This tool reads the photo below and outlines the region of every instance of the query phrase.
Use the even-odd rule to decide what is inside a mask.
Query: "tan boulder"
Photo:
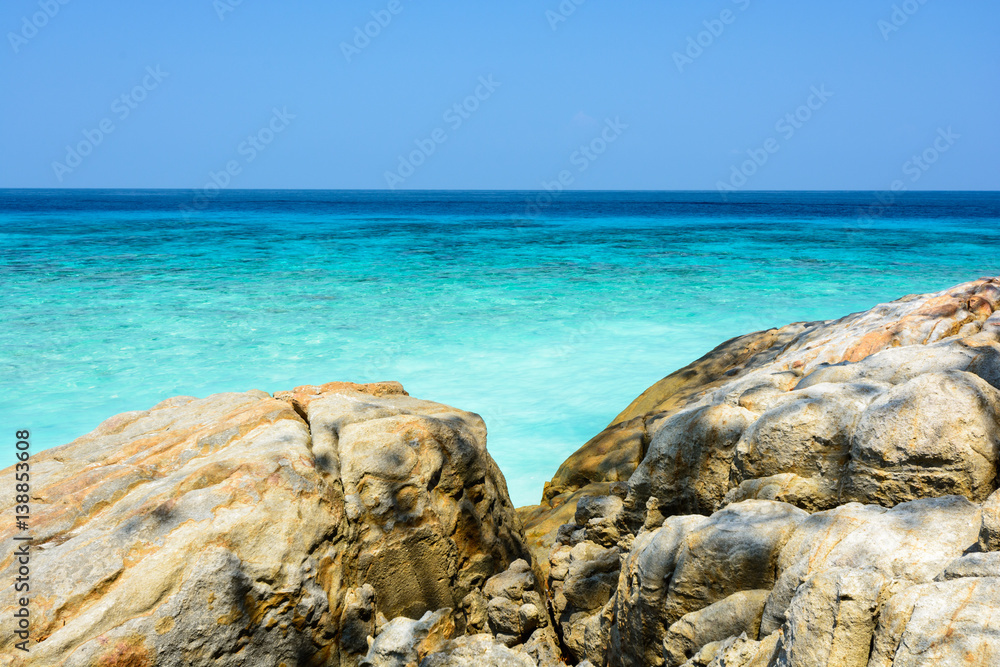
[[[754,414],[743,408],[722,403],[681,412],[664,421],[654,436],[647,456],[629,480],[629,494],[625,505],[634,512],[638,509],[644,517],[648,498],[655,496],[658,500],[658,508],[663,515],[700,513],[709,515],[720,505],[730,486],[730,470],[736,446],[744,432],[753,421]],[[639,523],[637,514],[632,523]]]
[[[876,615],[889,580],[875,570],[864,570],[845,568],[833,568],[820,571],[799,586],[786,613],[787,619],[783,627],[775,667],[865,667],[868,663],[870,647],[876,624]]]
[[[1000,391],[974,374],[963,371],[951,371],[946,373],[928,372],[887,390],[868,405],[853,432],[850,464],[845,472],[844,499],[889,506],[917,498],[957,494],[981,502],[996,488],[997,464],[1000,459]]]
[[[485,428],[479,416],[406,396],[398,384],[386,383],[373,386],[341,384],[295,390],[278,400],[262,392],[171,399],[149,410],[118,415],[72,443],[32,456],[32,642],[30,654],[14,650],[13,625],[0,626],[2,663],[51,667],[103,664],[170,665],[316,664],[355,665],[366,651],[378,617],[419,616],[442,607],[457,608],[467,592],[526,553],[504,481],[485,448]],[[10,548],[0,570],[9,580],[16,566]],[[8,522],[0,530],[4,544],[11,546],[15,528]],[[11,499],[0,500],[0,515],[12,517]],[[0,613],[11,616],[10,599]]]
[[[849,460],[852,434],[858,419],[871,400],[887,386],[870,383],[853,382],[841,384],[824,383],[785,393],[781,402],[763,413],[746,429],[729,460],[732,464],[732,478],[726,477],[726,483],[738,484],[770,478],[776,470],[806,481],[810,488],[800,485],[796,500],[807,510],[828,509],[837,505],[842,473]],[[703,478],[698,480],[702,486],[706,483]]]

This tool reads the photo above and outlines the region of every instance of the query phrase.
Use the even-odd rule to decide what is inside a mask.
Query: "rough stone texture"
[[[930,582],[976,541],[979,521],[979,508],[962,497],[951,496],[913,501],[888,510],[879,506],[853,503],[812,515],[802,522],[784,547],[778,560],[779,576],[765,609],[760,633],[769,634],[785,623],[785,614],[798,588],[810,577],[820,572],[843,568],[862,570],[872,569],[887,578],[898,580],[898,585]]]
[[[742,435],[734,453],[729,459],[732,463],[732,483],[754,482],[771,477],[775,469],[809,485],[808,491],[802,488],[794,499],[807,510],[827,509],[837,505],[842,472],[851,455],[851,435],[856,427],[858,416],[878,393],[888,385],[858,382],[846,384],[823,383],[781,394],[779,401],[760,415]]]
[[[508,570],[489,579],[483,588],[482,593],[474,592],[470,595],[482,595],[480,605],[485,604],[488,628],[496,637],[504,636],[510,645],[524,643],[538,628],[550,628],[551,624],[546,605],[538,591],[534,574],[526,561],[520,559],[513,562]],[[536,638],[536,643],[540,643],[542,638]]]
[[[646,501],[651,497],[658,497],[660,510],[664,515],[677,514],[709,514],[719,507],[729,487],[731,466],[735,448],[744,432],[753,421],[754,414],[742,407],[722,404],[684,411],[664,422],[654,437],[649,453],[630,480],[630,496],[633,500],[632,507],[646,511]],[[698,484],[689,484],[693,480],[698,480]]]
[[[536,663],[525,653],[512,650],[497,642],[493,636],[487,634],[460,637],[446,644],[441,651],[429,655],[419,663],[419,667],[468,667],[474,665],[478,667],[537,667]]]
[[[846,470],[844,498],[889,506],[915,498],[956,494],[982,502],[995,488],[998,453],[1000,449],[1000,392],[978,376],[965,371],[924,373],[879,395],[863,412],[853,433],[850,464]]]
[[[565,664],[557,635],[552,627],[545,627],[535,631],[526,643],[520,647],[520,651],[527,655],[540,667],[561,667]]]
[[[560,628],[563,642],[572,658],[578,661],[588,659],[597,664],[603,664],[608,644],[608,633],[610,625],[610,611],[607,607],[617,586],[620,566],[620,551],[618,547],[605,548],[591,541],[581,541],[573,545],[559,545],[551,554],[549,589],[554,616]]]
[[[677,516],[666,520],[662,528],[638,534],[622,567],[615,599],[615,622],[611,629],[611,653],[616,656],[617,664],[633,666],[645,664],[655,664],[662,660],[662,640],[670,624],[663,612],[671,580],[686,536],[707,523],[710,519],[700,516]]]
[[[936,579],[941,580],[947,580],[966,577],[1000,577],[1000,551],[970,553],[952,561]]]
[[[780,639],[780,633],[775,633],[757,641],[753,640],[744,635],[713,643],[707,645],[687,662],[682,667],[771,667],[777,659],[777,652]]]
[[[732,505],[708,518],[696,516],[670,517],[661,528],[638,535],[623,566],[615,602],[615,622],[611,629],[611,650],[615,664],[633,667],[664,664],[664,640],[670,627],[687,615],[689,621],[699,617],[690,615],[742,591],[770,590],[774,583],[777,562],[782,548],[808,514],[792,505],[770,501],[752,500]],[[711,634],[710,628],[696,628],[691,633]]]
[[[878,571],[833,568],[814,575],[798,588],[789,608],[775,663],[775,667],[864,667],[868,664],[870,646],[876,623],[876,614],[883,590],[889,582]]]
[[[547,585],[549,574],[549,553],[557,538],[560,527],[575,522],[576,509],[579,501],[584,498],[607,496],[611,491],[611,483],[595,483],[559,497],[552,506],[546,502],[540,505],[518,508],[518,514],[524,527],[526,543],[532,555],[534,567],[540,581]]]
[[[670,626],[663,641],[663,664],[669,667],[676,667],[684,663],[708,644],[744,635],[756,640],[759,631],[764,605],[769,594],[769,590],[755,590],[735,593],[698,611],[687,614]]]
[[[502,476],[485,449],[486,428],[479,416],[408,397],[398,384],[359,385],[339,383],[298,389],[275,398],[261,392],[170,399],[150,410],[119,414],[70,444],[32,456],[32,647],[26,657],[14,649],[13,624],[0,624],[0,662],[49,667],[87,665],[355,665],[367,649],[378,615],[416,617],[444,607],[458,608],[465,595],[526,552]],[[11,496],[0,499],[4,553],[0,575],[11,581],[15,570]],[[0,614],[10,619],[10,596]]]
[[[466,630],[470,635],[478,635],[480,639],[456,638],[456,627],[451,609],[429,612],[419,621],[398,617],[386,623],[372,641],[368,653],[361,662],[362,667],[414,667],[433,655],[429,664],[452,664],[480,651],[488,659],[507,660],[519,664],[527,657],[531,665],[539,667],[560,667],[563,663],[558,638],[553,628],[543,600],[537,591],[534,575],[528,563],[520,559],[513,562],[507,570],[490,578],[482,589],[470,592],[463,601],[463,607],[473,610],[467,621]],[[515,656],[492,647],[497,644],[514,651]]]
[[[670,624],[685,614],[698,610],[740,591],[770,588],[774,585],[777,562],[782,549],[797,527],[808,516],[805,512],[790,505],[771,501],[752,500],[729,506],[713,515],[707,522],[685,536],[671,580],[663,614]]]
[[[982,551],[1000,551],[1000,491],[995,491],[982,506],[982,522],[979,537],[979,546]]]
[[[914,586],[892,597],[881,612],[868,667],[992,667],[1000,663],[1000,624],[1000,578],[961,578],[943,582]]]
[[[510,505],[503,476],[485,450],[486,430],[481,418],[448,407],[401,396],[388,399],[361,400],[353,393],[335,392],[311,400],[305,408],[312,429],[313,451],[319,467],[342,481],[347,520],[358,529],[354,537],[372,557],[358,560],[359,575],[376,589],[379,608],[389,619],[397,615],[417,617],[429,610],[458,606],[463,597],[515,558],[528,556],[521,541],[520,525]]]
[[[745,626],[727,624],[730,597],[682,617],[663,634],[663,663],[629,649],[663,632],[655,619],[669,612],[684,545],[700,534],[711,534],[711,525],[718,515],[758,501],[739,502],[709,518],[671,516],[660,529],[637,536],[626,562],[615,599],[616,611],[610,665],[650,665],[798,667],[865,667],[876,655],[890,656],[885,665],[948,664],[993,664],[979,655],[990,655],[999,636],[994,618],[1000,617],[1000,603],[991,587],[1000,572],[1000,552],[967,552],[977,544],[980,507],[959,496],[914,500],[891,509],[854,503],[799,519],[776,559],[777,580],[752,593],[767,600],[759,617],[744,609]],[[962,581],[987,582],[971,597],[973,608],[967,615],[962,602],[942,588],[926,588],[936,580],[944,585]],[[730,558],[705,558],[707,570],[716,559],[718,570],[711,573],[719,582],[732,581],[735,570],[731,557],[740,550],[718,546],[714,551]],[[746,512],[746,520],[734,515],[729,520],[734,535],[756,534],[755,512]],[[957,618],[956,629],[969,637],[955,640],[944,630],[930,633],[931,617],[945,628],[949,618]],[[654,573],[644,588],[637,573]],[[871,654],[873,644],[883,643],[882,654]],[[911,615],[914,605],[924,610],[925,616]],[[900,643],[899,637],[908,629],[912,633]],[[898,650],[904,643],[912,655]],[[762,641],[756,642],[758,622]]]
[[[367,653],[360,663],[361,667],[407,667],[418,664],[424,657],[443,648],[448,640],[454,636],[456,629],[451,609],[443,609],[436,612],[427,612],[420,620],[413,620],[401,616],[389,621],[373,640]]]

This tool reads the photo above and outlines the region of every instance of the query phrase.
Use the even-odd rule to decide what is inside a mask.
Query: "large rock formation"
[[[516,559],[528,556],[502,475],[485,449],[486,428],[477,415],[409,397],[398,384],[358,385],[338,383],[270,396],[262,392],[171,399],[149,410],[118,415],[75,442],[32,456],[31,641],[29,654],[14,649],[13,623],[0,623],[0,647],[4,663],[56,666],[125,665],[355,665],[367,653],[378,618],[412,617],[445,608],[455,609],[459,628],[463,628],[462,599]],[[5,555],[0,567],[4,581],[12,581],[17,564],[13,557],[12,496],[0,499]],[[13,599],[7,596],[0,615],[11,619]]]
[[[978,665],[1000,664],[999,618],[1000,546],[998,467],[1000,460],[1000,279],[983,279],[936,294],[909,297],[834,321],[802,323],[734,339],[653,386],[561,467],[537,506],[520,510],[535,558],[549,561],[549,598],[569,657],[611,666],[684,665],[708,667]]]

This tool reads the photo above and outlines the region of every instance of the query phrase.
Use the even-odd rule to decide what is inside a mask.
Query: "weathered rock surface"
[[[777,565],[778,576],[764,612],[761,633],[768,634],[780,628],[787,618],[785,614],[797,591],[811,576],[841,568],[850,568],[859,572],[871,570],[900,586],[930,582],[952,562],[976,543],[980,519],[978,506],[961,497],[952,496],[911,501],[888,510],[880,506],[853,503],[811,515],[799,525],[781,552]]]
[[[369,651],[368,638],[376,634],[376,618],[417,617],[442,608],[459,609],[464,597],[527,552],[502,476],[485,449],[486,427],[477,415],[409,397],[398,384],[356,385],[337,383],[271,396],[262,392],[171,399],[149,410],[118,415],[75,442],[32,456],[32,650],[26,655],[14,649],[13,624],[0,624],[0,650],[4,664],[60,665],[354,665]],[[15,576],[11,496],[0,501],[5,556],[0,568],[6,581]],[[10,619],[12,598],[5,597],[0,613]]]
[[[876,614],[888,580],[876,570],[834,568],[820,571],[798,587],[785,615],[787,617],[779,643],[775,664],[784,666],[819,667],[834,665],[841,667],[865,667],[868,662],[872,636],[875,630]]]
[[[430,655],[420,662],[419,667],[468,667],[472,665],[486,667],[536,667],[536,663],[526,654],[512,650],[497,642],[494,636],[487,634],[460,637],[446,645],[442,651]]]
[[[455,623],[450,609],[443,609],[436,612],[427,612],[419,621],[400,616],[388,622],[373,640],[366,655],[360,662],[361,667],[406,667],[417,664],[427,656],[442,649],[455,634]]]
[[[932,295],[913,296],[835,321],[796,324],[735,339],[653,386],[561,467],[538,506],[522,513],[535,556],[549,552],[549,598],[570,657],[610,666],[683,665],[694,667],[881,667],[909,665],[999,665],[1000,607],[995,588],[1000,576],[1000,478],[1000,279],[983,279]]]
[[[985,667],[1000,664],[1000,632],[997,620],[1000,607],[1000,578],[962,578],[944,582],[914,586],[892,597],[881,612],[872,652],[868,667],[913,667],[922,666],[949,667]]]
[[[992,494],[983,505],[982,510],[982,522],[979,539],[979,546],[982,551],[1000,551],[1000,490]]]
[[[675,667],[684,663],[706,645],[745,635],[756,640],[759,631],[762,614],[769,590],[754,590],[737,592],[700,610],[687,614],[669,627],[663,641],[663,660],[665,665]]]
[[[787,504],[770,501],[751,500],[732,505],[710,517],[680,516],[669,518],[662,527],[638,536],[625,562],[615,604],[616,621],[611,631],[611,644],[616,664],[634,666],[663,664],[666,655],[671,665],[681,664],[707,643],[731,636],[714,637],[713,618],[734,614],[745,620],[747,612],[736,613],[733,608],[742,602],[739,597],[709,612],[705,609],[723,602],[740,592],[768,591],[774,586],[778,560],[783,547],[807,516],[806,512]],[[763,611],[763,598],[756,613],[757,621],[739,630],[755,638],[760,628],[760,615]],[[681,644],[676,633],[684,633],[690,640]]]
[[[595,664],[603,664],[607,649],[611,618],[607,607],[617,586],[620,566],[620,550],[616,547],[607,548],[593,542],[584,540],[572,546],[561,545],[554,549],[551,558],[549,587],[554,615],[562,633],[562,640],[572,658],[579,661],[588,659]]]

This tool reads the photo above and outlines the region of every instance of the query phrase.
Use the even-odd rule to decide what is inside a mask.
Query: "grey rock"
[[[578,526],[586,526],[592,519],[611,518],[617,515],[623,509],[623,499],[613,495],[597,496],[583,497],[578,501],[574,518]]]
[[[555,548],[550,557],[550,569],[549,588],[554,614],[561,629],[563,641],[572,658],[579,660],[588,659],[603,664],[603,652],[607,650],[607,634],[609,630],[611,615],[609,603],[617,586],[620,567],[620,551],[618,547],[605,548],[596,543],[584,541],[571,546],[566,545]]]
[[[774,585],[779,555],[786,543],[800,524],[808,518],[807,513],[788,504],[761,500],[750,500],[729,506],[711,516],[708,522],[685,536],[670,583],[667,599],[663,612],[668,623],[673,623],[685,614],[701,609],[739,591],[769,589]]]
[[[376,617],[376,602],[375,591],[368,583],[358,588],[348,590],[344,599],[344,608],[341,618],[341,644],[351,653],[356,654],[364,652],[368,647],[368,638],[375,635]]]
[[[474,607],[477,611],[476,619],[479,619],[479,609],[484,606],[489,630],[498,636],[504,635],[503,643],[513,645],[525,642],[539,627],[550,627],[551,623],[546,606],[537,590],[535,576],[527,562],[523,560],[515,560],[507,570],[490,578],[483,588],[484,595],[474,596],[469,601],[470,609]],[[474,630],[479,628],[479,624],[472,626]],[[485,596],[491,596],[488,602]]]
[[[658,530],[639,535],[625,563],[615,600],[617,622],[611,628],[611,652],[617,665],[632,667],[663,664],[664,640],[670,627],[688,614],[699,611],[742,591],[768,590],[773,586],[778,559],[783,546],[808,515],[802,510],[788,504],[761,500],[750,500],[731,505],[709,517],[672,517]],[[685,649],[681,647],[671,660],[676,660]],[[690,632],[710,634],[709,629]],[[724,616],[725,605],[716,610]]]
[[[661,528],[643,533],[636,537],[623,565],[616,594],[614,599],[616,623],[611,626],[610,652],[615,658],[616,664],[634,667],[659,664],[662,660],[662,641],[670,624],[664,612],[669,586],[687,535],[694,532],[709,522],[709,517],[691,515],[670,517]]]
[[[565,665],[557,636],[552,628],[542,628],[533,632],[528,641],[523,644],[521,651],[527,655],[540,667],[561,667]]]
[[[519,617],[520,604],[505,597],[496,597],[489,601],[487,607],[487,613],[490,629],[496,634],[507,634],[518,638],[521,634],[521,625]]]

